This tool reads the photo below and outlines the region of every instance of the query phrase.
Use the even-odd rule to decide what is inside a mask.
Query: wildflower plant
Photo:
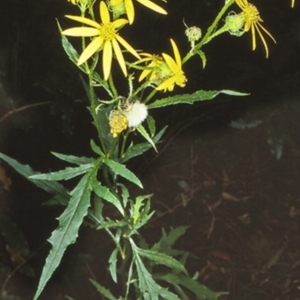
[[[127,183],[133,184],[142,189],[143,185],[138,176],[126,167],[126,162],[142,154],[149,149],[156,151],[167,126],[157,131],[154,119],[151,115],[151,110],[179,104],[192,104],[199,101],[211,100],[221,93],[236,96],[242,96],[247,94],[230,90],[198,90],[191,94],[182,94],[181,90],[190,82],[185,71],[185,64],[196,56],[201,57],[203,69],[207,63],[204,46],[218,36],[225,33],[239,37],[251,30],[252,37],[252,49],[256,50],[256,32],[261,39],[268,58],[269,50],[263,33],[275,42],[274,37],[261,25],[263,21],[257,8],[246,0],[227,0],[207,30],[196,24],[190,27],[182,28],[187,37],[186,44],[190,43],[190,50],[184,54],[173,36],[165,43],[166,51],[159,54],[151,53],[141,50],[137,40],[129,44],[123,36],[122,27],[135,26],[135,6],[140,4],[148,8],[148,14],[158,13],[167,16],[167,2],[163,0],[67,0],[80,9],[78,15],[65,15],[70,20],[75,22],[72,28],[63,28],[58,24],[63,48],[69,58],[85,75],[83,82],[89,101],[89,109],[97,134],[90,139],[90,146],[94,154],[94,157],[79,157],[67,154],[51,153],[56,157],[69,165],[64,169],[44,174],[39,173],[0,152],[0,157],[32,182],[53,195],[52,203],[63,204],[65,208],[58,220],[58,226],[48,240],[52,247],[46,259],[34,300],[38,299],[52,275],[60,264],[67,247],[75,242],[78,236],[78,231],[84,220],[96,230],[105,231],[114,244],[108,264],[108,268],[112,281],[120,285],[119,294],[114,293],[100,283],[90,280],[105,299],[167,299],[171,300],[189,299],[185,291],[193,293],[200,299],[209,299],[216,300],[224,292],[214,292],[197,281],[195,277],[190,276],[184,265],[186,253],[172,249],[173,244],[177,238],[184,234],[186,227],[178,227],[167,233],[164,229],[161,240],[154,245],[148,245],[142,236],[140,229],[150,221],[154,213],[151,209],[151,195],[142,195],[132,198]],[[128,95],[123,95],[115,82],[115,61],[119,65],[128,87]],[[70,191],[59,182],[73,179],[78,178],[76,186]],[[117,213],[110,216],[105,213],[104,206],[113,206]],[[132,138],[133,132],[141,136],[145,141],[136,143]],[[72,44],[78,37],[81,41],[81,49],[75,49]],[[166,269],[162,274],[153,267],[157,264],[164,265]],[[106,97],[99,99],[98,95],[100,90],[106,93]],[[173,91],[179,94],[167,95]]]

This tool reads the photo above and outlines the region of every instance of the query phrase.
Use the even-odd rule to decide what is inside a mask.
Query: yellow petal
[[[112,57],[112,46],[110,41],[106,41],[104,44],[103,51],[103,62],[102,60],[103,66],[104,80],[107,80],[110,74],[111,69]]]
[[[162,55],[169,68],[174,74],[177,73],[179,68],[178,67],[176,63],[172,57],[167,54],[163,53],[162,54]]]
[[[266,53],[266,58],[268,58],[269,54],[268,47],[264,37],[263,36],[258,26],[257,25],[260,23],[257,23],[255,27],[256,27],[256,29],[263,43]]]
[[[164,9],[152,2],[148,0],[135,0],[137,1],[143,5],[159,13],[163,14],[167,14],[167,13]]]
[[[111,22],[110,21],[110,17],[109,12],[107,6],[104,1],[101,1],[99,6],[101,19],[103,24]]]
[[[140,56],[139,55],[134,48],[127,43],[121,36],[117,35],[116,34],[116,38],[119,43],[127,50],[133,55],[139,59],[140,59]]]
[[[132,24],[134,20],[135,14],[134,7],[132,1],[133,0],[125,0],[125,8],[129,22],[129,24]]]
[[[64,17],[66,17],[75,21],[80,22],[87,25],[97,28],[100,28],[100,24],[99,24],[96,22],[90,19],[83,17],[67,15]]]
[[[255,28],[253,24],[252,24],[251,28],[252,40],[252,50],[255,50],[256,48],[256,37]]]
[[[177,65],[181,70],[181,59],[180,54],[178,48],[176,44],[173,40],[174,39],[170,39],[172,46],[174,54],[175,60]]]
[[[74,36],[90,37],[99,35],[99,30],[95,28],[85,27],[75,27],[73,28],[67,29],[63,31],[62,32],[63,35]]]
[[[170,92],[171,91],[174,89],[175,81],[174,77],[171,77],[166,80],[161,84],[157,87],[156,86],[156,90],[164,90],[164,92],[167,88]]]
[[[128,20],[124,19],[118,19],[112,22],[114,26],[114,28],[118,28],[123,26],[128,23]]]
[[[152,69],[148,68],[148,69],[143,70],[139,77],[138,81],[140,82],[141,81],[146,77],[152,72]]]
[[[97,37],[86,47],[80,56],[78,61],[77,64],[78,65],[80,65],[89,59],[93,54],[99,50],[102,45],[103,41],[103,38],[101,37]]]
[[[127,77],[127,70],[124,58],[122,52],[118,43],[116,40],[112,40],[112,44],[114,51],[114,52],[116,55],[117,60],[125,77]]]

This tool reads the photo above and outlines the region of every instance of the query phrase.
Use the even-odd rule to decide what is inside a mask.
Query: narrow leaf
[[[52,172],[45,174],[41,174],[31,175],[28,179],[33,179],[54,181],[59,180],[67,180],[75,177],[88,172],[93,166],[94,165],[90,163],[88,164],[81,165],[78,167],[69,167],[63,170],[58,171],[56,172]]]
[[[91,144],[91,149],[97,154],[101,156],[104,156],[104,153],[96,143],[92,140],[91,139],[90,146]]]
[[[182,104],[192,104],[195,102],[210,100],[211,100],[221,93],[233,96],[245,96],[249,95],[248,93],[244,93],[230,90],[216,90],[208,91],[200,90],[192,94],[185,94],[172,96],[158,100],[148,105],[149,109],[153,108],[157,108],[171,105]]]
[[[91,279],[90,280],[90,281],[96,288],[99,293],[105,297],[110,300],[119,300],[113,296],[110,291],[95,281]]]
[[[59,194],[66,202],[69,198],[69,196],[66,190],[62,185],[57,182],[53,182],[40,180],[36,180],[28,177],[32,176],[30,175],[41,174],[39,173],[34,171],[29,165],[25,165],[20,163],[14,159],[11,158],[2,153],[0,153],[0,158],[10,165],[17,172],[33,183],[38,187],[44,190],[49,193],[54,194]]]
[[[54,230],[48,241],[52,244],[52,248],[49,253],[44,266],[36,293],[34,297],[34,300],[38,299],[46,284],[51,277],[53,273],[59,265],[65,251],[67,247],[75,242],[78,236],[78,230],[88,212],[88,208],[90,205],[90,197],[91,191],[89,188],[90,173],[84,175],[76,187],[71,191],[71,198],[67,207],[58,219],[59,223],[58,228]]]
[[[158,152],[155,145],[153,141],[145,129],[142,124],[141,124],[136,127],[136,128],[139,133],[149,142],[156,152]]]
[[[51,152],[53,155],[62,160],[73,164],[81,165],[90,163],[94,162],[94,159],[92,158],[84,157],[80,157],[71,155],[67,155],[54,152]]]
[[[117,247],[116,249],[114,249],[109,259],[109,270],[112,278],[115,283],[117,283],[117,256],[119,251]]]
[[[103,163],[107,165],[111,170],[114,174],[119,175],[122,177],[135,184],[142,188],[143,188],[142,184],[137,176],[124,166],[124,165],[112,160],[106,158],[106,159],[103,160]]]
[[[101,198],[109,202],[115,206],[121,213],[123,215],[124,215],[124,211],[122,206],[119,200],[106,186],[102,186],[101,183],[94,179],[92,183],[92,188],[95,193]]]

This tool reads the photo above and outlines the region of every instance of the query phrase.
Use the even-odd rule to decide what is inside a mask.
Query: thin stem
[[[117,90],[114,84],[113,79],[111,74],[110,73],[108,80],[108,84],[109,82],[110,89],[112,92],[115,98],[119,97],[118,96]]]
[[[236,0],[229,0],[222,8],[221,10],[215,19],[212,24],[208,29],[206,33],[199,43],[194,46],[193,51],[190,52],[183,58],[182,63],[183,64],[187,62],[193,55],[195,55],[197,50],[201,49],[202,46],[212,39],[211,36],[214,29],[215,31],[216,26],[217,26],[219,21],[224,14],[227,10],[235,1]]]
[[[151,100],[153,96],[157,93],[157,90],[153,89],[153,91],[148,95],[144,101],[145,104]]]

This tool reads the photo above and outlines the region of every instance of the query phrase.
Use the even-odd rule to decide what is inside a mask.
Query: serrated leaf
[[[90,197],[91,191],[89,187],[90,174],[88,173],[82,177],[78,184],[71,192],[71,198],[67,207],[58,219],[59,223],[58,227],[53,232],[51,236],[48,240],[51,243],[52,247],[48,255],[40,278],[38,287],[35,295],[34,300],[38,299],[46,284],[51,277],[53,273],[59,265],[65,251],[67,247],[75,242],[78,236],[78,230],[88,212],[88,208],[90,205]]]
[[[156,152],[158,152],[155,145],[154,141],[153,141],[148,133],[145,129],[142,124],[141,124],[137,126],[136,129],[145,139],[149,142]]]
[[[125,221],[121,220],[122,221],[106,221],[101,223],[101,225],[97,226],[96,229],[99,230],[103,229],[104,228],[112,228],[123,227],[129,224]]]
[[[167,273],[169,274],[159,275],[154,277],[166,281],[172,285],[175,286],[181,285],[192,292],[196,295],[198,299],[209,300],[217,300],[220,296],[228,294],[228,292],[215,292],[211,290],[204,285],[189,277],[185,275],[181,274],[177,274]]]
[[[62,160],[73,164],[81,165],[91,163],[93,163],[95,159],[86,157],[80,157],[71,155],[67,155],[54,152],[51,152],[53,155]]]
[[[66,190],[62,185],[57,182],[53,182],[40,180],[37,180],[29,178],[29,176],[35,175],[40,173],[34,171],[29,165],[25,165],[20,163],[14,159],[11,158],[2,153],[0,153],[0,158],[10,165],[13,168],[21,175],[23,176],[38,187],[44,190],[49,193],[54,194],[59,194],[67,202],[69,198],[69,196]]]
[[[230,90],[224,90],[226,89],[222,90],[214,90],[210,91],[200,90],[192,94],[185,94],[172,96],[158,100],[148,105],[148,109],[163,107],[171,105],[182,104],[192,104],[195,102],[210,100],[214,99],[217,95],[221,94],[221,93],[233,96],[245,96],[249,95],[248,93],[244,93]]]
[[[113,296],[110,291],[95,281],[91,279],[89,279],[91,283],[95,286],[98,292],[105,297],[110,300],[119,300]]]
[[[29,180],[30,179],[47,180],[50,181],[67,180],[83,174],[88,172],[93,166],[94,165],[90,163],[88,164],[81,165],[78,167],[67,167],[66,169],[55,172],[51,172],[46,174],[38,174],[29,176]]]
[[[139,186],[139,187],[143,188],[142,184],[139,179],[135,174],[125,167],[126,166],[115,161],[105,158],[103,161],[103,163],[107,165],[111,170],[114,174],[118,175]]]
[[[180,262],[168,255],[163,253],[150,250],[146,250],[139,248],[137,248],[137,251],[140,256],[148,258],[150,260],[156,264],[161,264],[176,270],[181,271],[186,274],[187,274],[187,270],[185,268]]]
[[[160,296],[161,297],[168,300],[180,300],[177,295],[158,285],[154,280],[142,261],[137,251],[137,248],[132,240],[130,238],[130,244],[131,242],[134,257],[134,261],[137,271],[139,288],[143,298],[145,299],[154,300],[158,300]]]
[[[102,186],[100,182],[99,183],[95,177],[92,183],[92,188],[95,193],[101,198],[112,204],[120,211],[123,216],[124,214],[124,210],[119,200],[106,186]]]

